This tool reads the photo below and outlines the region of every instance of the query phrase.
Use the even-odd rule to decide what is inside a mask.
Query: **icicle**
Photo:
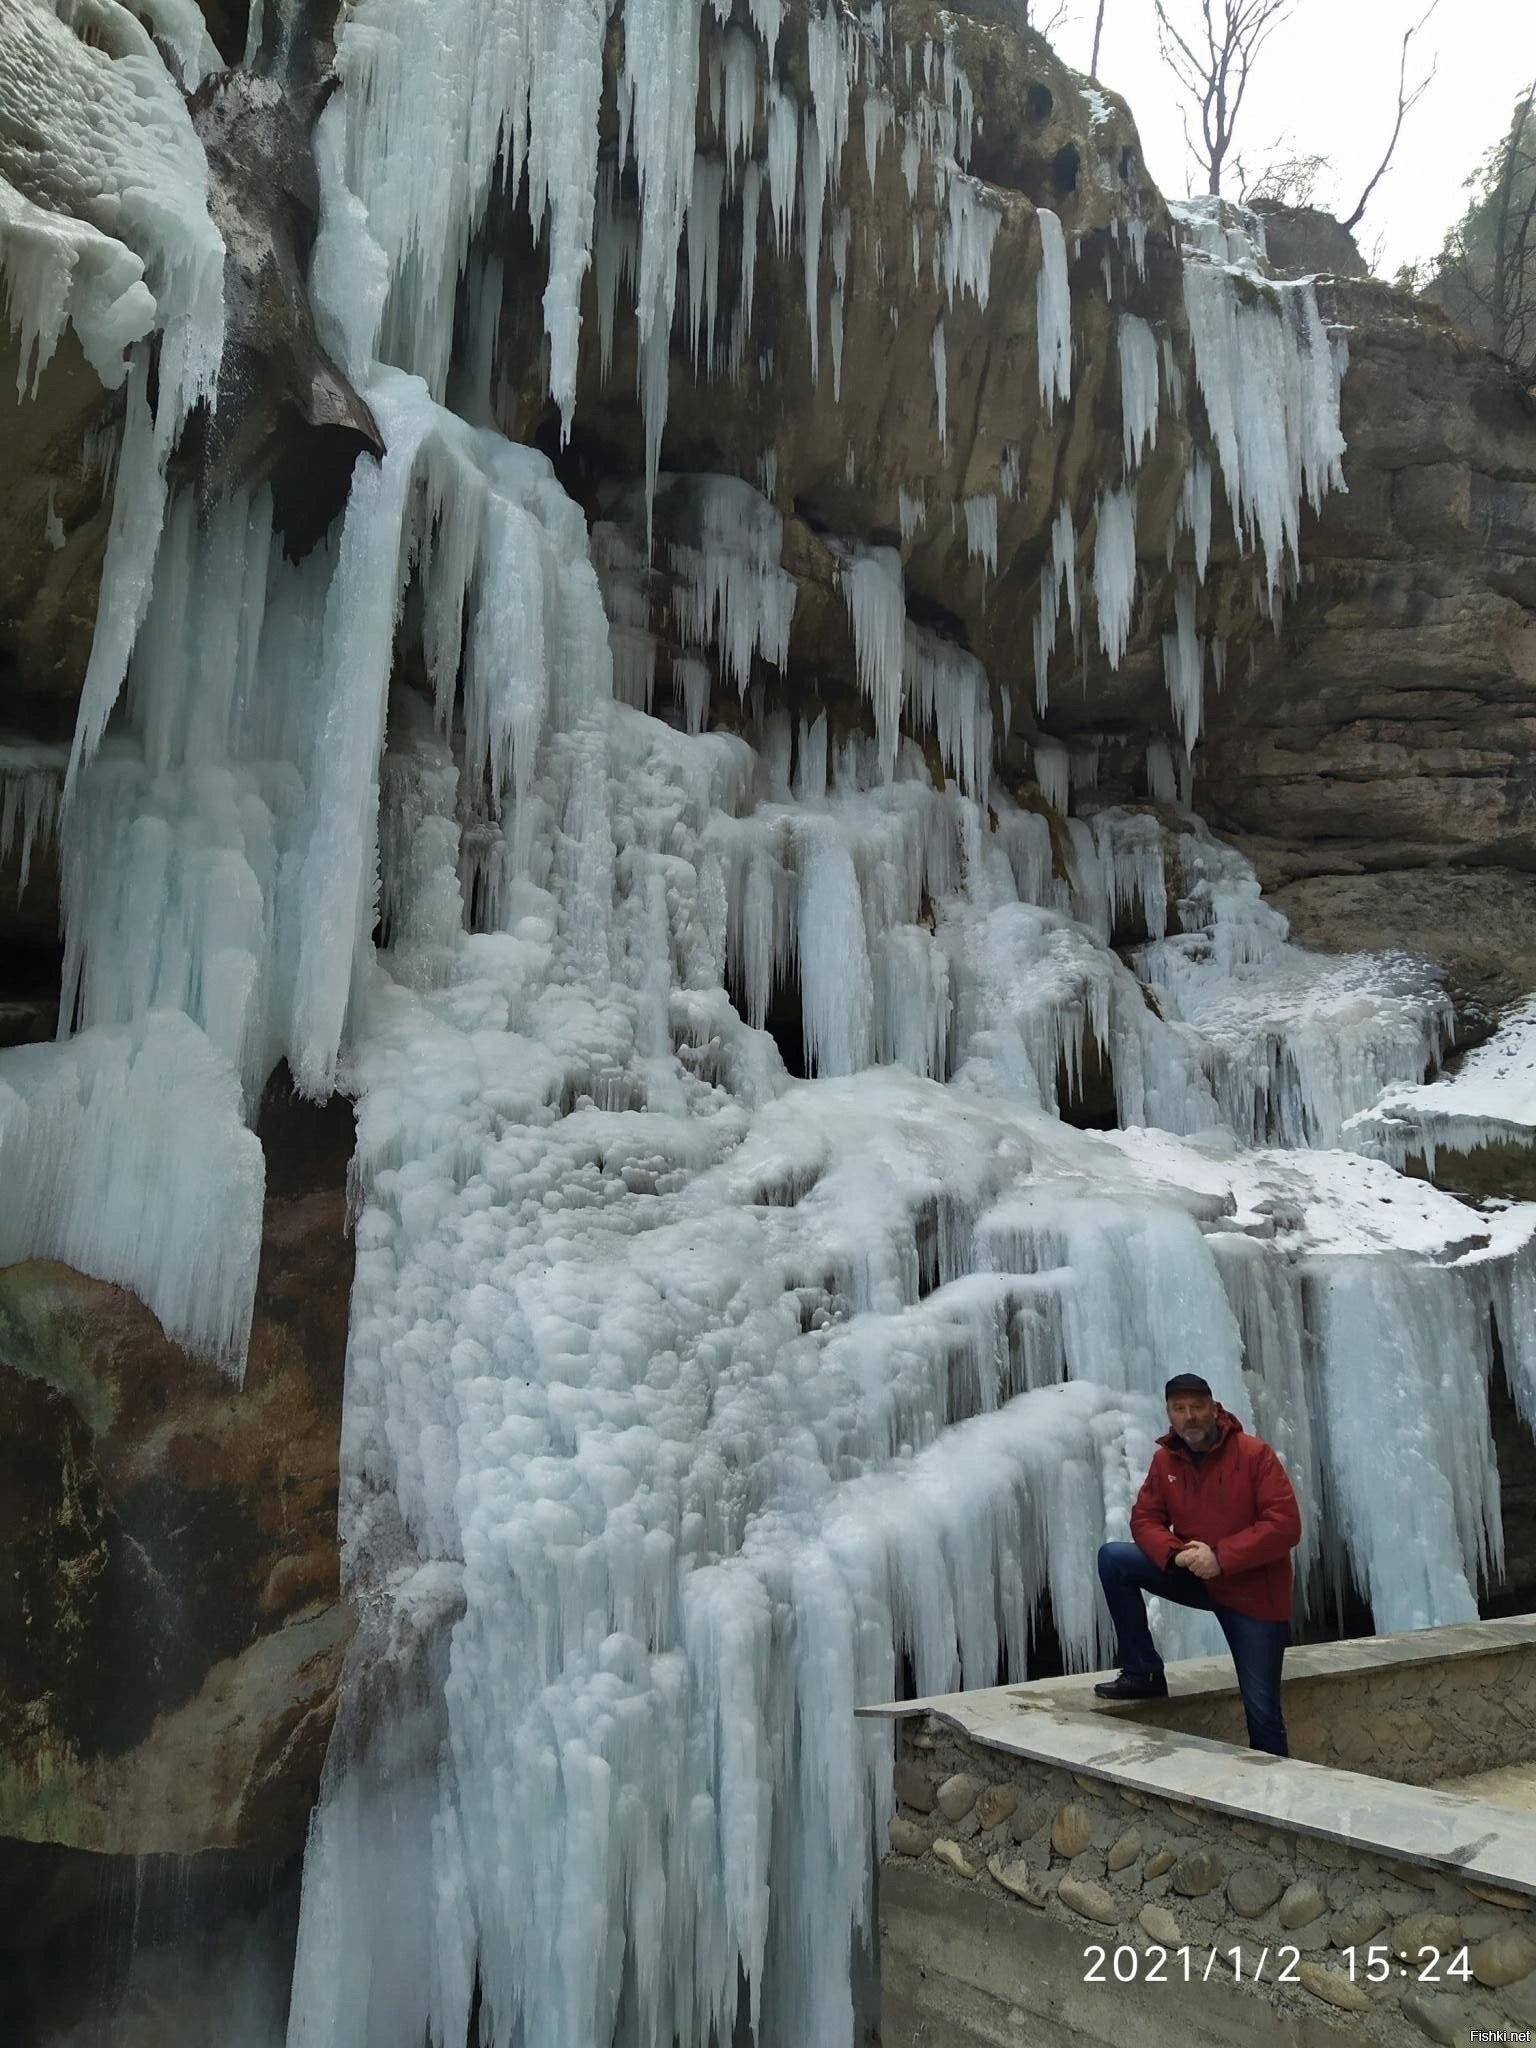
[[[1070,763],[1067,749],[1056,741],[1042,738],[1035,742],[1033,753],[1035,778],[1042,795],[1056,810],[1065,815],[1070,804]]]
[[[819,140],[818,173],[821,183],[820,201],[824,202],[832,185],[840,178],[842,158],[847,138],[850,83],[843,37],[842,12],[837,0],[829,0],[825,6],[812,5],[807,16],[807,48],[814,121]]]
[[[1149,796],[1155,801],[1173,804],[1179,800],[1179,787],[1171,748],[1166,741],[1157,740],[1149,742],[1146,753],[1146,776]]]
[[[1036,319],[1040,393],[1048,419],[1053,417],[1057,397],[1065,401],[1071,392],[1071,297],[1064,237],[1058,215],[1042,207],[1038,212],[1041,246],[1041,258],[1036,290]]]
[[[0,864],[9,858],[14,846],[18,854],[17,900],[27,889],[34,849],[55,837],[60,815],[64,772],[67,765],[67,751],[31,742],[13,743],[0,742]]]
[[[685,224],[688,258],[690,314],[690,348],[696,377],[702,364],[707,372],[713,361],[719,286],[720,223],[724,200],[726,166],[718,159],[701,155],[694,158],[693,183]]]
[[[799,148],[800,118],[797,104],[792,96],[776,84],[773,89],[768,108],[768,178],[776,247],[780,255],[787,249],[793,216]]]
[[[721,137],[730,184],[733,189],[740,166],[750,162],[757,109],[757,52],[752,38],[733,25],[727,27],[723,40],[723,114]]]
[[[1139,463],[1145,452],[1157,442],[1159,377],[1157,342],[1150,327],[1135,315],[1125,314],[1120,317],[1118,334],[1124,459],[1127,475]]]
[[[763,184],[761,167],[755,159],[748,162],[742,180],[741,207],[741,264],[739,298],[732,330],[731,369],[733,376],[739,374],[744,359],[753,316],[758,239]]]
[[[1194,542],[1196,579],[1203,583],[1209,559],[1212,527],[1212,478],[1209,463],[1201,452],[1196,449],[1191,455],[1182,483],[1179,507],[1179,523],[1192,534]]]
[[[957,171],[947,178],[947,220],[935,255],[941,259],[942,280],[947,299],[953,306],[957,292],[970,294],[983,309],[989,300],[991,253],[1002,216],[982,200],[975,182]]]
[[[995,573],[998,556],[998,524],[996,495],[968,496],[964,501],[968,557],[982,560],[985,573]]]
[[[855,551],[840,567],[839,575],[853,630],[859,687],[874,709],[878,745],[883,773],[889,776],[894,767],[902,700],[905,615],[901,560],[895,548],[866,548]]]
[[[820,342],[819,337],[819,278],[822,234],[822,215],[827,181],[826,166],[816,114],[808,109],[804,117],[801,148],[803,166],[801,184],[803,208],[804,301],[809,333],[811,379],[813,384],[819,379]]]
[[[908,623],[905,634],[904,667],[909,680],[908,699],[913,722],[934,732],[946,770],[957,776],[966,795],[986,803],[992,747],[992,720],[986,671],[974,656],[922,628]]]
[[[932,332],[930,347],[936,396],[938,437],[941,450],[947,450],[947,399],[948,393],[947,360],[944,323],[941,317],[936,323]]]
[[[1175,633],[1164,635],[1162,643],[1165,681],[1186,753],[1193,749],[1201,727],[1204,654],[1204,640],[1196,632],[1196,602],[1194,580],[1185,572],[1178,577],[1175,600]]]
[[[742,480],[721,476],[691,478],[688,484],[698,525],[699,546],[673,545],[668,556],[680,581],[678,626],[685,645],[719,647],[721,666],[745,696],[755,653],[781,670],[786,664],[796,592],[795,580],[780,567],[784,522],[774,507]]]
[[[1245,274],[1241,285],[1229,269],[1189,257],[1184,264],[1184,292],[1199,382],[1233,515],[1243,536],[1261,548],[1270,597],[1279,589],[1284,568],[1298,557],[1300,506],[1303,498],[1317,510],[1326,492],[1343,488],[1338,376],[1309,280],[1278,284]]]
[[[927,514],[926,499],[922,492],[910,492],[903,483],[898,488],[898,515],[900,532],[903,546],[907,546],[925,523]]]
[[[238,1378],[243,1366],[256,1285],[265,1176],[261,1145],[244,1126],[238,1080],[232,1068],[184,1016],[162,1010],[135,1026],[85,1032],[63,1045],[24,1046],[0,1053],[0,1264],[31,1258],[55,1259],[138,1292],[172,1339],[216,1360]]]
[[[1098,499],[1093,574],[1100,645],[1112,668],[1118,668],[1127,646],[1136,584],[1136,495],[1134,486],[1108,492]]]
[[[871,193],[875,190],[879,156],[883,144],[895,124],[895,108],[890,95],[881,88],[866,91],[863,101],[862,116],[866,167]]]

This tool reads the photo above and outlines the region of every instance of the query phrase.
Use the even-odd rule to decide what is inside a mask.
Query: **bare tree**
[[[1073,18],[1069,0],[1059,0],[1050,13],[1042,21],[1032,20],[1032,0],[1019,0],[1019,25],[1021,29],[1032,29],[1048,41],[1063,27],[1069,24]]]
[[[1233,166],[1238,176],[1240,197],[1245,206],[1257,200],[1268,200],[1294,207],[1311,207],[1316,200],[1320,181],[1324,180],[1332,168],[1330,159],[1322,153],[1295,151],[1293,147],[1289,153],[1272,155],[1255,177],[1247,177],[1241,159],[1234,157]]]
[[[1407,115],[1418,102],[1436,74],[1437,62],[1432,59],[1427,71],[1410,90],[1407,83],[1410,50],[1414,37],[1424,28],[1439,4],[1439,0],[1432,0],[1424,14],[1407,28],[1402,37],[1395,120],[1385,153],[1377,169],[1367,183],[1354,209],[1341,224],[1350,231],[1357,226],[1376,187],[1390,166]]]
[[[1090,64],[1090,76],[1098,76],[1099,57],[1105,14],[1106,0],[1098,0]]]
[[[1154,0],[1161,56],[1199,115],[1199,140],[1191,132],[1187,109],[1184,116],[1186,140],[1212,195],[1220,195],[1223,175],[1254,65],[1269,35],[1291,14],[1293,0],[1194,0],[1199,24],[1181,28],[1173,10],[1173,0]]]

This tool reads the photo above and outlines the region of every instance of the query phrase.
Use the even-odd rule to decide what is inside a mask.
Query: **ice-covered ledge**
[[[1125,1706],[1094,1698],[1095,1673],[869,1707],[861,1713],[897,1719],[927,1716],[980,1744],[1129,1791],[1347,1846],[1354,1851],[1438,1868],[1536,1896],[1536,1818],[1443,1789],[1433,1783],[1507,1764],[1536,1764],[1536,1615],[1294,1648],[1287,1656],[1285,1698],[1294,1756],[1282,1762],[1177,1723],[1220,1716],[1237,1735],[1241,1716],[1230,1659],[1215,1656],[1168,1666],[1169,1700]],[[1338,1756],[1360,1737],[1373,1743],[1375,1769],[1339,1768]],[[1402,1770],[1405,1783],[1385,1764],[1396,1739]]]

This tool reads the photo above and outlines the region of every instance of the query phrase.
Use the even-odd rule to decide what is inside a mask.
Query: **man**
[[[1132,1543],[1105,1543],[1097,1554],[1100,1579],[1117,1635],[1120,1676],[1094,1688],[1099,1697],[1122,1700],[1166,1697],[1163,1664],[1152,1643],[1143,1596],[1148,1591],[1180,1604],[1214,1612],[1232,1654],[1252,1748],[1283,1756],[1289,1753],[1281,1708],[1281,1677],[1291,1611],[1291,1552],[1300,1541],[1300,1518],[1294,1492],[1280,1459],[1269,1445],[1244,1431],[1235,1416],[1214,1401],[1204,1378],[1188,1373],[1174,1376],[1164,1386],[1170,1432],[1161,1437],[1130,1517]]]

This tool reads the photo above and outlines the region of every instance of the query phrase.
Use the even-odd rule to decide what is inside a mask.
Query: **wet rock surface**
[[[339,1601],[335,1528],[340,1394],[351,1261],[342,1190],[352,1131],[348,1108],[294,1109],[277,1083],[261,1120],[271,1171],[255,1329],[243,1387],[183,1353],[129,1293],[56,1265],[35,1262],[0,1272],[0,1380],[11,1425],[0,1448],[0,1538],[12,1567],[0,1585],[0,1835],[111,1856],[237,1850],[280,1859],[299,1848],[318,1780],[348,1625]]]

